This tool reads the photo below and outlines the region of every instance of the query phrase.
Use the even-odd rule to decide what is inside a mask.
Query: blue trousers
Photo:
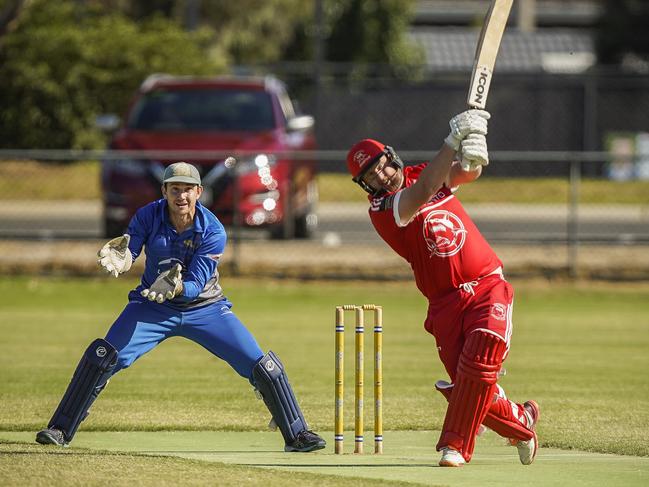
[[[254,366],[264,354],[253,336],[231,310],[232,305],[227,299],[206,306],[186,311],[178,311],[158,303],[147,301],[131,301],[110,328],[105,339],[117,349],[119,353],[113,375],[120,370],[128,367],[141,356],[169,337],[178,336],[187,338],[202,346],[216,356],[226,361],[238,374],[252,382],[252,371]]]

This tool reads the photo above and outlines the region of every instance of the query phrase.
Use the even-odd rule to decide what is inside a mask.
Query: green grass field
[[[22,277],[1,277],[0,282],[0,473],[4,485],[88,485],[90,477],[95,485],[243,485],[299,483],[305,485],[395,485],[397,480],[433,485],[647,485],[649,471],[649,284],[514,282],[516,295],[512,349],[506,365],[508,373],[500,382],[511,398],[522,401],[533,397],[543,408],[538,430],[542,450],[532,467],[520,467],[514,450],[491,434],[479,440],[474,461],[461,471],[432,469],[439,457],[434,448],[446,405],[433,390],[433,381],[445,377],[432,340],[422,328],[426,305],[412,283],[263,281],[225,278],[224,285],[239,317],[247,323],[264,349],[273,349],[285,363],[297,395],[312,428],[323,433],[329,444],[325,451],[307,455],[284,455],[280,435],[264,431],[270,417],[245,380],[193,343],[177,339],[166,342],[111,380],[69,449],[58,449],[32,444],[34,433],[47,423],[86,345],[105,332],[125,303],[126,294],[135,280]],[[346,455],[337,459],[333,454],[333,329],[334,305],[354,302],[384,305],[384,392],[385,453],[384,457]],[[347,387],[346,429],[353,429],[352,387]],[[371,437],[371,410],[366,400],[366,437]],[[348,354],[347,385],[352,385],[353,362]],[[366,355],[367,381],[370,385],[371,356]],[[348,333],[347,351],[353,350],[352,333]],[[351,433],[347,433],[347,448],[351,448]]]

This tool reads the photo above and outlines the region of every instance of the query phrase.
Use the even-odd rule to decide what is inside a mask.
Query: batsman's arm
[[[446,184],[449,188],[454,188],[464,184],[470,183],[478,179],[482,172],[482,166],[479,166],[474,169],[468,171],[463,169],[459,160],[453,161]]]
[[[444,143],[437,154],[422,171],[417,181],[412,185],[402,190],[399,195],[398,211],[401,222],[408,222],[415,214],[422,205],[429,201],[442,184],[446,181],[452,164],[455,158],[455,149]]]
[[[485,140],[488,128],[489,113],[483,110],[470,109],[455,116],[449,121],[450,133],[445,139],[442,147],[435,157],[422,171],[417,181],[411,186],[401,191],[399,196],[398,207],[399,216],[402,224],[409,221],[423,204],[427,202],[444,183],[448,181],[452,163],[455,159],[457,151],[461,153],[461,157],[465,158],[465,152],[472,157],[475,151],[476,141],[472,140],[465,151],[464,142],[467,138],[481,137]],[[486,142],[484,148],[486,152]]]

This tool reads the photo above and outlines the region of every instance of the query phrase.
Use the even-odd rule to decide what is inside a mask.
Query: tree
[[[324,60],[328,63],[342,63],[346,65],[343,71],[346,75],[352,75],[384,74],[400,76],[409,76],[416,72],[423,59],[423,51],[408,39],[406,35],[409,25],[413,0],[323,0],[325,22],[324,31]],[[304,42],[312,37],[314,30],[311,18],[305,18],[303,23],[295,32],[293,43],[288,46],[287,52],[293,59],[308,60],[312,59],[313,42]]]
[[[649,23],[649,3],[645,0],[606,0],[596,35],[596,47],[600,64],[627,64],[644,65],[646,70],[649,65],[649,31],[647,27]]]
[[[211,42],[212,48],[225,55],[232,65],[260,65],[285,61],[309,62],[314,60],[315,27],[314,8],[315,0],[236,0],[132,0],[123,4],[122,12],[138,20],[161,14],[181,25],[187,25],[188,6],[197,10],[200,25],[209,26],[215,33]],[[325,61],[330,62],[384,65],[392,73],[420,64],[424,53],[406,38],[406,34],[409,24],[413,0],[320,0],[323,6],[324,16]]]
[[[208,55],[208,41],[214,34],[207,28],[189,34],[165,18],[154,17],[138,25],[118,13],[108,13],[93,4],[80,10],[79,3],[72,0],[47,1],[34,0],[25,7],[14,31],[4,37],[0,52],[0,102],[3,107],[0,117],[1,146],[16,148],[98,148],[104,144],[103,135],[94,128],[94,118],[101,113],[123,111],[134,91],[149,74],[156,72],[176,74],[213,74],[224,71],[226,66],[222,58]]]
[[[0,98],[3,108],[0,114],[1,147],[23,148],[97,148],[103,145],[104,137],[94,126],[94,119],[99,113],[123,112],[132,93],[149,74],[157,72],[198,75],[225,72],[231,65],[262,66],[283,61],[313,62],[314,42],[314,3],[301,0],[89,0],[0,0]],[[345,71],[345,75],[366,75],[371,66],[380,66],[390,74],[400,75],[419,63],[422,54],[410,44],[405,36],[412,0],[322,0],[324,8],[325,61],[347,63],[355,69]],[[199,20],[189,31],[185,29],[188,8]]]
[[[0,38],[8,33],[10,24],[19,16],[24,4],[24,0],[5,0],[0,3]]]
[[[209,27],[213,32],[209,48],[225,55],[229,63],[238,65],[251,64],[260,64],[276,62],[282,58],[284,47],[291,41],[295,27],[298,23],[311,20],[313,8],[310,1],[298,0],[174,0],[131,0],[127,2],[116,0],[113,6],[125,15],[137,22],[156,16],[162,16],[182,27],[189,27],[193,22],[188,17],[197,17],[198,25]]]

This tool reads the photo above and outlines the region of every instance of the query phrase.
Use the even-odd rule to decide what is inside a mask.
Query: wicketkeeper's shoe
[[[63,432],[61,430],[54,428],[47,428],[38,432],[36,436],[36,442],[44,445],[49,444],[66,447],[68,444],[65,439]]]
[[[439,462],[439,466],[446,467],[459,467],[463,466],[466,462],[464,458],[460,452],[451,448],[445,447],[447,448],[442,448],[442,456]]]
[[[531,400],[524,403],[525,415],[527,419],[528,427],[532,430],[533,436],[530,440],[526,441],[514,440],[510,440],[511,444],[517,447],[520,461],[524,465],[529,465],[534,461],[538,448],[538,439],[535,431],[535,427],[540,417],[540,410],[538,405],[535,401]]]
[[[309,452],[322,449],[326,446],[325,440],[317,434],[309,430],[305,430],[297,433],[295,440],[291,443],[285,445],[284,452]]]

